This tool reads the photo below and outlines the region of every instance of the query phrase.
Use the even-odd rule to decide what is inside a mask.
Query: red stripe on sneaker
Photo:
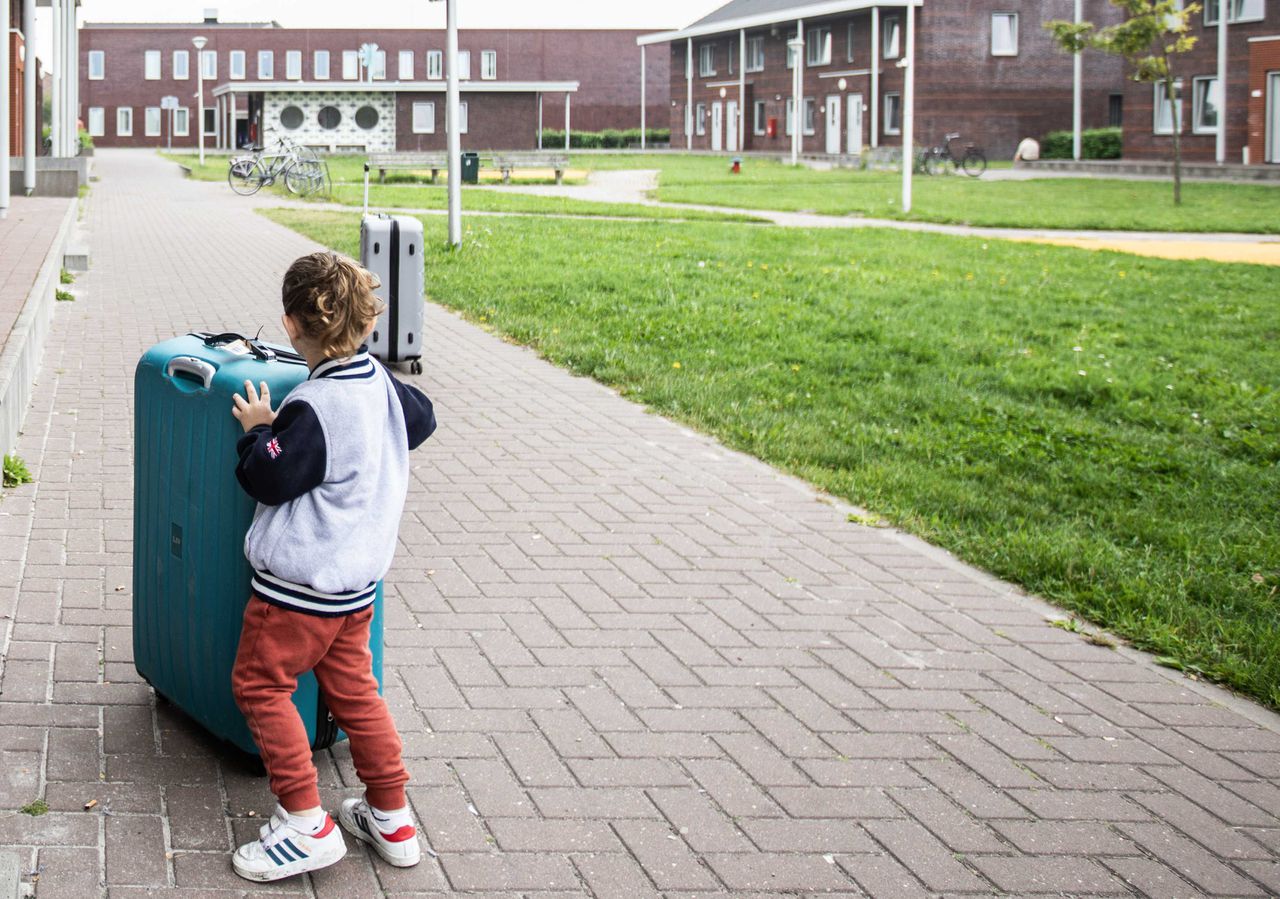
[[[384,840],[395,843],[408,841],[416,836],[416,829],[411,825],[404,825],[392,834],[380,833]]]
[[[334,829],[335,824],[332,818],[326,815],[326,823],[321,829],[312,835],[314,838],[324,838]]]

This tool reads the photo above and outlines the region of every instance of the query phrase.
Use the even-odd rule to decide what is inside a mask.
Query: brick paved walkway
[[[437,351],[423,380],[439,405],[442,430],[418,455],[388,602],[388,685],[415,780],[410,795],[437,856],[406,872],[373,863],[358,843],[336,868],[261,891],[342,897],[458,891],[497,896],[758,896],[800,892],[905,897],[933,894],[1259,895],[1280,892],[1280,737],[1131,654],[1100,648],[1045,623],[1043,607],[907,538],[846,523],[846,508],[464,323],[432,307],[428,318]],[[191,328],[276,326],[279,274],[309,242],[256,216],[221,186],[190,183],[151,155],[105,151],[88,213],[95,264],[78,303],[62,305],[22,447],[39,480],[0,501],[0,621],[7,656],[0,691],[0,845],[18,845],[44,896],[226,896],[245,892],[226,856],[271,807],[264,781],[246,773],[138,682],[130,663],[131,370],[145,345]],[[353,792],[349,754],[341,746],[320,760],[327,804]],[[40,795],[52,811],[35,819],[12,811]]]

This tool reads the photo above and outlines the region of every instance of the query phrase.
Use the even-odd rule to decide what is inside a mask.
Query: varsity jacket
[[[353,358],[325,361],[286,396],[272,425],[255,427],[239,440],[236,475],[244,490],[259,503],[243,546],[254,573],[252,589],[264,601],[300,612],[334,617],[358,611],[372,604],[377,584],[390,568],[408,486],[408,453],[429,437],[436,427],[432,403],[422,392],[397,380],[363,348]]]

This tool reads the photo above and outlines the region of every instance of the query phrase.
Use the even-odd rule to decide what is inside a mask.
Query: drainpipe
[[[880,108],[879,89],[880,57],[880,20],[878,7],[873,7],[871,13],[871,61],[870,84],[871,97],[870,112],[870,145],[873,149],[878,147],[879,137],[879,112]]]
[[[24,170],[23,183],[25,196],[32,196],[36,186],[36,157],[37,137],[42,127],[42,115],[36,104],[36,72],[37,68],[35,0],[23,0],[24,43],[25,53],[23,94],[24,98]]]
[[[1218,0],[1217,55],[1217,83],[1219,91],[1219,103],[1215,153],[1215,162],[1220,165],[1225,164],[1226,154],[1227,103],[1228,29],[1228,20],[1231,0]]]
[[[687,42],[686,71],[687,90],[685,124],[687,150],[692,150],[693,133],[693,53],[692,38],[688,38]]]
[[[642,44],[640,46],[640,111],[641,149],[646,149],[646,76],[647,72],[646,61],[646,46]]]

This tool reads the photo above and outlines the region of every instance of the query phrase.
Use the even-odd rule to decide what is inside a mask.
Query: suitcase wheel
[[[410,369],[411,373],[417,375],[423,373],[423,367],[420,360],[414,360],[411,362]]]

